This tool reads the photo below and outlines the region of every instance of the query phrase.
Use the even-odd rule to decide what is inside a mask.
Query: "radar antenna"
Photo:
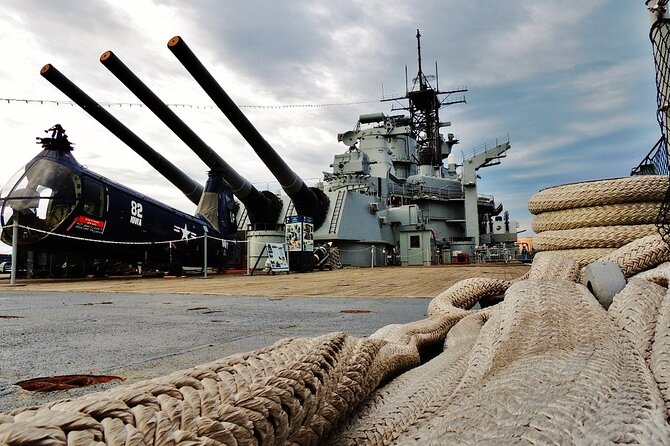
[[[420,90],[427,89],[428,83],[423,74],[422,69],[421,45],[420,40],[421,35],[419,29],[417,29],[417,35],[416,33],[417,43],[417,51],[418,69],[418,73],[417,78],[420,84]]]

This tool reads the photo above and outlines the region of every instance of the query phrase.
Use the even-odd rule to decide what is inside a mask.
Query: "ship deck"
[[[21,289],[28,291],[153,293],[188,294],[200,294],[230,296],[302,297],[318,296],[341,297],[411,297],[432,298],[458,281],[472,277],[484,277],[509,280],[522,276],[528,271],[530,265],[518,263],[488,263],[484,264],[464,265],[459,264],[409,267],[347,268],[330,271],[315,271],[311,273],[278,273],[272,276],[259,272],[250,277],[246,272],[211,274],[205,280],[201,276],[167,277],[163,278],[119,277],[100,279],[72,279],[16,280]],[[9,278],[0,279],[0,284],[9,284]]]

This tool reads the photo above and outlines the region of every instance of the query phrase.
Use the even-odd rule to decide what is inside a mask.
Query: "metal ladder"
[[[246,225],[243,225],[247,216],[247,211],[246,206],[245,206],[238,220],[238,227],[246,228]]]
[[[294,210],[294,205],[292,200],[289,200],[289,203],[288,203],[286,212],[283,219],[282,223],[285,223],[288,216],[292,215],[292,214]]]
[[[343,198],[345,193],[345,191],[341,189],[338,193],[333,209],[333,214],[330,225],[329,233],[335,233],[336,231],[343,202]]]

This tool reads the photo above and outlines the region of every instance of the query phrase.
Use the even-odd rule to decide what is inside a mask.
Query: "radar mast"
[[[446,144],[446,151],[442,149],[443,141],[438,129],[451,125],[449,122],[440,122],[439,111],[443,106],[459,103],[466,103],[465,96],[452,100],[448,99],[453,93],[466,92],[467,88],[463,86],[441,91],[437,87],[439,83],[437,76],[437,63],[436,67],[436,75],[427,77],[423,72],[421,51],[420,30],[416,29],[418,72],[411,89],[406,88],[405,96],[381,99],[384,101],[395,101],[402,105],[398,107],[394,106],[393,110],[407,110],[410,115],[410,121],[411,133],[417,142],[417,153],[419,164],[437,167],[441,166],[442,160],[448,156],[452,146],[458,142],[451,134]],[[434,78],[436,83],[436,89],[431,84],[429,78]]]

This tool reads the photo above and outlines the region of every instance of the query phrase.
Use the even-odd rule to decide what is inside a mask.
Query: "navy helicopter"
[[[87,169],[77,162],[72,153],[73,148],[62,126],[57,124],[48,130],[52,136],[37,139],[43,150],[15,174],[0,192],[1,207],[0,218],[3,228],[0,239],[7,244],[12,244],[12,225],[17,222],[19,226],[18,245],[31,251],[67,254],[98,260],[90,273],[102,275],[107,262],[111,260],[142,264],[160,269],[170,274],[181,274],[184,266],[204,266],[204,233],[208,232],[208,265],[219,268],[229,265],[234,254],[235,245],[221,240],[234,240],[236,235],[235,208],[232,193],[220,176],[211,171],[205,188],[193,181],[177,168],[164,160],[171,177],[199,207],[195,217],[166,205]]]

